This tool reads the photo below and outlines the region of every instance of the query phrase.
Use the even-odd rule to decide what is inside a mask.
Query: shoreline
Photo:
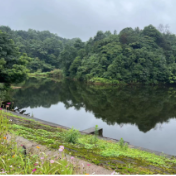
[[[148,87],[146,86],[151,87],[162,87],[167,88],[172,87],[176,87],[176,83],[172,84],[166,83],[150,84],[152,83],[148,84],[142,83],[121,83],[121,82],[113,84],[111,83],[95,82],[93,82],[89,80],[80,80],[73,78],[65,77],[61,79],[66,79],[72,81],[80,83],[85,84],[88,86],[94,86],[98,88],[101,87],[114,87],[112,88],[117,87]]]
[[[79,133],[79,137],[77,138],[77,142],[72,142],[67,140],[67,136],[73,134],[73,130],[68,130],[70,128],[59,125],[41,120],[36,118],[27,117],[24,115],[9,111],[4,111],[4,113],[11,123],[10,127],[11,134],[19,138],[23,138],[24,141],[28,141],[27,146],[28,151],[32,150],[36,148],[35,146],[39,146],[46,148],[49,153],[53,152],[58,150],[59,146],[64,146],[64,153],[78,160],[88,162],[89,167],[92,163],[96,171],[99,167],[102,172],[104,168],[107,173],[113,171],[119,174],[176,174],[176,157],[169,155],[163,155],[163,153],[153,151],[145,150],[141,148],[128,145],[121,139],[120,141],[111,139],[112,138],[100,137],[84,133],[83,132]],[[33,143],[37,143],[36,145],[33,145]],[[96,142],[92,142],[95,140],[96,138]]]
[[[101,86],[164,86],[169,87],[167,86],[176,87],[176,83],[165,83],[159,82],[155,84],[154,83],[150,83],[146,84],[145,82],[141,83],[143,82],[139,82],[133,83],[134,82],[128,83],[126,83],[122,81],[106,79],[105,78],[93,77],[92,79],[86,80],[78,80],[77,78],[65,77],[62,75],[63,76],[58,76],[60,77],[58,78],[71,80],[77,82],[81,82],[88,85]],[[47,78],[54,79],[59,77],[54,75],[50,75],[48,74],[53,73],[52,71],[50,72],[33,73],[32,73],[28,75],[31,79],[33,77],[35,78],[39,77],[43,78]],[[98,78],[98,82],[97,80]]]
[[[51,127],[54,127],[63,129],[67,130],[71,129],[71,128],[57,124],[43,120],[37,118],[24,115],[11,111],[7,110],[8,113],[11,113],[17,116],[18,116],[29,119],[30,120],[34,120],[45,125],[47,125]],[[165,153],[153,150],[138,146],[135,146],[131,144],[127,141],[123,141],[126,143],[128,143],[129,147],[132,148],[137,149],[139,150],[148,152],[153,153],[159,156],[163,154],[168,158],[176,157],[176,155],[172,155]],[[98,136],[99,139],[102,139],[108,141],[119,142],[119,140],[108,137],[102,136]],[[92,135],[90,134],[82,131],[78,131],[82,134],[83,134]]]

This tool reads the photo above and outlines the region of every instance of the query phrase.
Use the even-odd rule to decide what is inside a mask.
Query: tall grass
[[[68,160],[62,158],[58,159],[46,156],[45,153],[37,152],[41,154],[35,155],[30,154],[32,153],[26,153],[26,147],[22,145],[22,146],[19,147],[15,141],[15,138],[11,136],[10,132],[11,124],[11,119],[8,118],[6,114],[2,108],[0,110],[0,174],[53,174],[62,174],[60,175],[67,174],[73,174],[73,165],[67,161]],[[40,150],[40,147],[37,146],[37,149]],[[65,152],[63,151],[63,146],[62,148],[62,152]]]

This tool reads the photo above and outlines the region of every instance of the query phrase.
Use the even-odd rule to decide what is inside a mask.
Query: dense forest
[[[67,45],[72,46],[76,39],[65,39],[60,37],[55,34],[53,34],[48,31],[42,31],[42,32],[30,29],[28,31],[24,31],[20,30],[19,31],[11,30],[10,27],[4,26],[0,26],[0,30],[6,34],[8,39],[12,39],[13,40],[16,47],[18,48],[20,53],[25,53],[30,57],[30,61],[27,66],[27,67],[30,71],[31,72],[35,72],[39,70],[39,71],[44,72],[50,71],[54,69],[59,67],[59,58],[60,52],[62,52],[66,44]]]
[[[108,31],[104,33],[99,31],[94,38],[90,38],[88,42],[84,43],[79,40],[76,41],[74,45],[76,50],[66,50],[61,53],[62,57],[61,58],[66,76],[84,80],[89,80],[93,78],[102,78],[110,80],[117,80],[118,82],[135,83],[139,82],[142,83],[153,83],[155,84],[159,82],[166,83],[176,83],[176,36],[169,33],[161,32],[151,25],[150,25],[141,30],[138,28],[133,29],[131,28],[125,28],[117,35],[116,30],[113,35]]]
[[[6,34],[0,31],[0,82],[20,82],[24,80],[27,76],[28,70],[26,67],[29,62],[30,62],[30,58],[25,54],[20,54],[20,51],[19,53],[18,49],[14,43],[13,40],[9,39],[8,38]]]
[[[0,28],[1,31],[0,36],[0,67],[4,67],[9,63],[5,60],[13,57],[14,52],[9,54],[6,48],[2,47],[3,44],[1,35],[9,39],[6,45],[12,46],[18,50],[19,60],[26,60],[26,67],[31,72],[39,71],[44,72],[50,71],[56,68],[61,69],[66,77],[87,81],[97,81],[95,80],[103,81],[110,80],[116,83],[144,83],[148,84],[167,83],[176,83],[176,36],[172,34],[161,24],[157,30],[154,26],[150,25],[145,27],[141,31],[138,27],[134,29],[128,28],[123,29],[118,35],[115,30],[113,34],[109,31],[103,32],[98,30],[97,34],[86,42],[81,41],[81,39],[77,38],[69,40],[60,37],[47,31],[43,31],[41,32],[30,29],[27,31],[18,31],[12,30],[8,27],[2,26]],[[0,81],[2,81],[5,74],[0,71]]]

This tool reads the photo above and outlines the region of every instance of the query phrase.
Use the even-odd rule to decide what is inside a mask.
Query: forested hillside
[[[0,84],[1,82],[5,83],[20,82],[27,78],[27,74],[29,71],[27,68],[27,66],[32,58],[29,57],[25,54],[21,54],[16,46],[12,40],[8,38],[7,34],[0,31]]]
[[[9,27],[5,26],[0,26],[0,30],[5,33],[8,34],[8,38],[13,40],[16,46],[17,47],[18,47],[20,52],[22,53],[26,53],[28,56],[32,58],[32,59],[29,65],[28,63],[28,67],[32,73],[38,70],[42,72],[50,71],[54,69],[59,67],[59,58],[60,52],[64,50],[65,45],[67,45],[72,46],[76,39],[65,39],[60,37],[55,34],[53,34],[48,31],[38,31],[30,29],[28,31],[18,30],[20,31],[13,30]]]
[[[89,81],[112,81],[116,83],[122,82],[129,83],[150,83],[154,84],[161,83],[176,83],[176,36],[167,31],[168,32],[164,32],[162,25],[158,31],[154,26],[150,25],[141,30],[137,27],[136,29],[128,28],[123,29],[118,35],[115,30],[113,34],[109,31],[104,32],[98,31],[95,37],[91,38],[86,42],[82,42],[81,39],[64,39],[47,31],[43,31],[41,32],[29,29],[28,31],[16,31],[12,30],[8,27],[1,26],[0,29],[8,34],[10,38],[14,40],[15,44],[19,49],[21,53],[26,53],[29,57],[33,58],[28,65],[29,70],[34,71],[40,70],[44,72],[52,70],[55,68],[59,68],[63,70],[65,76],[80,80]]]
[[[117,82],[136,83],[136,82],[145,83],[156,83],[160,82],[165,83],[176,83],[176,36],[168,32],[163,34],[151,25],[150,25],[141,30],[138,28],[133,29],[131,28],[125,28],[117,35],[116,30],[113,35],[108,31],[104,33],[100,31],[98,31],[95,37],[84,43],[79,40],[76,41],[75,46],[73,51],[66,50],[61,53],[61,57],[66,76],[73,77],[78,79],[87,80],[104,80],[100,78],[111,80],[117,80]]]

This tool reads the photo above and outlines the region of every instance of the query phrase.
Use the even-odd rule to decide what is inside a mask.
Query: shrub
[[[73,144],[77,143],[79,135],[80,135],[79,131],[73,128],[69,130],[64,134],[64,139],[66,142],[73,143]]]
[[[96,125],[95,128],[94,136],[90,137],[89,139],[89,143],[92,144],[96,144],[98,141],[98,125]]]
[[[128,148],[128,144],[124,142],[123,138],[122,137],[118,143],[121,149],[127,150]]]

